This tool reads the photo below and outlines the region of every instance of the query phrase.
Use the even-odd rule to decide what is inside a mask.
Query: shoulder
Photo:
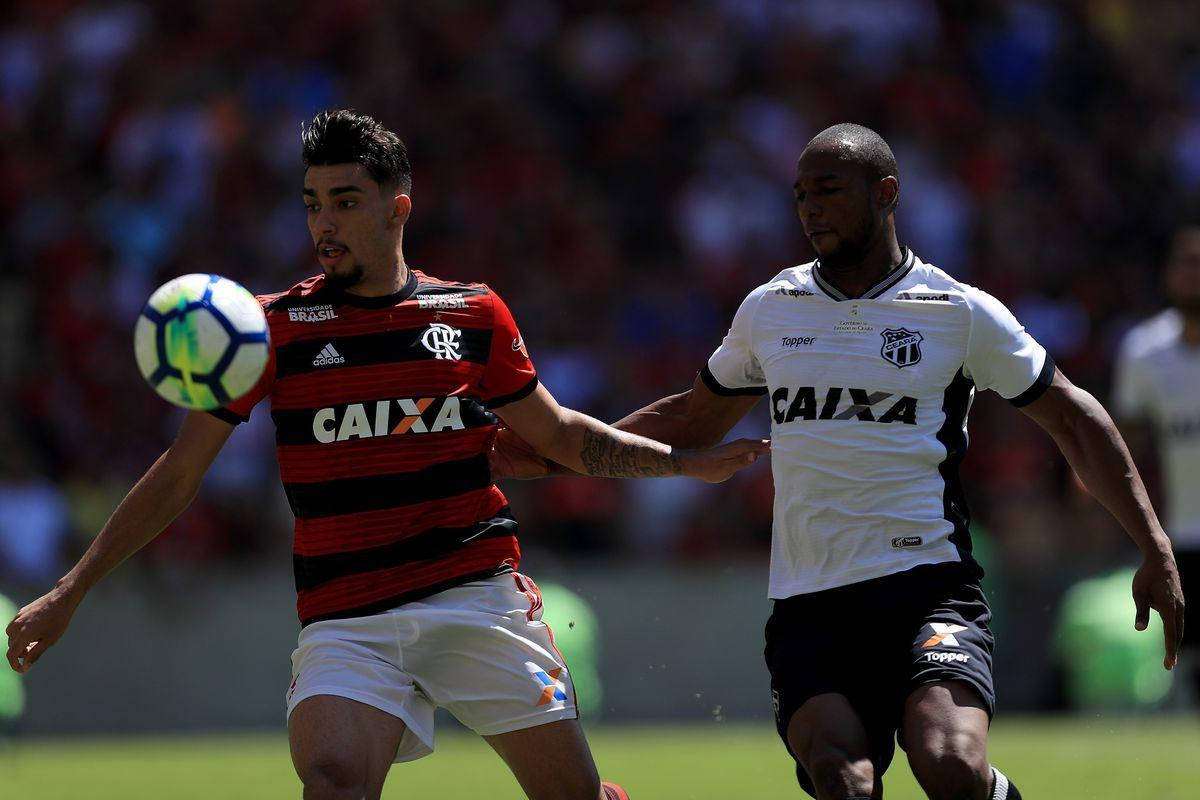
[[[812,287],[812,272],[816,262],[809,262],[801,265],[789,267],[780,271],[770,280],[760,285],[751,291],[747,297],[747,301],[753,300],[758,301],[770,297],[788,298],[793,300],[808,297],[814,297],[815,293]]]
[[[416,286],[409,300],[415,301],[419,308],[440,310],[469,309],[485,310],[490,314],[494,308],[495,293],[485,283],[447,280],[432,276],[418,270],[412,270],[417,280]]]
[[[1175,309],[1167,309],[1137,324],[1126,333],[1120,344],[1119,353],[1123,359],[1138,359],[1151,356],[1174,345],[1182,331],[1182,318]]]
[[[898,289],[896,299],[922,302],[949,303],[969,307],[979,299],[980,290],[973,286],[957,279],[939,267],[926,263],[917,258],[911,271]]]
[[[267,313],[305,306],[313,303],[316,296],[320,294],[324,286],[324,275],[314,275],[281,292],[257,295],[256,298]]]

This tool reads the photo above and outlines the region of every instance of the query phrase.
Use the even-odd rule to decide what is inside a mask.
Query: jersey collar
[[[915,257],[910,248],[902,246],[902,259],[899,265],[887,274],[874,286],[869,289],[859,298],[850,298],[821,275],[819,260],[815,262],[812,272],[814,283],[827,295],[833,299],[839,301],[854,299],[876,299],[903,279],[915,264]]]
[[[410,297],[416,290],[418,281],[414,270],[409,268],[408,277],[404,285],[400,290],[386,295],[369,297],[357,295],[343,291],[330,289],[328,290],[330,298],[334,303],[365,308],[383,308],[399,304]]]

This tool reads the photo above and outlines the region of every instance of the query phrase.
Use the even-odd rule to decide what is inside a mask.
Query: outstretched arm
[[[187,415],[174,442],[132,488],[79,561],[49,592],[21,609],[6,629],[9,640],[7,658],[12,669],[21,673],[27,672],[43,653],[64,634],[74,612],[86,594],[101,578],[158,535],[192,500],[206,471],[232,431],[232,425],[204,412],[192,412]]]
[[[612,424],[612,428],[679,448],[694,449],[712,446],[720,442],[757,401],[759,397],[740,395],[719,395],[711,391],[698,375],[691,390],[660,399]],[[493,479],[512,478],[524,479],[560,475],[578,474],[577,470],[543,457],[512,429],[501,429],[491,456]]]
[[[1039,398],[1021,409],[1051,435],[1085,487],[1112,513],[1143,554],[1143,562],[1134,579],[1133,592],[1136,608],[1135,628],[1143,631],[1149,623],[1149,608],[1156,609],[1163,621],[1166,644],[1165,668],[1171,669],[1176,663],[1184,627],[1184,602],[1179,578],[1170,543],[1148,498],[1146,490],[1122,438],[1108,413],[1092,395],[1073,384],[1057,369],[1051,384]]]
[[[740,440],[712,450],[681,450],[648,438],[619,430],[578,412],[559,405],[544,387],[540,386],[527,397],[497,409],[496,413],[514,434],[524,440],[538,457],[556,462],[577,473],[600,477],[647,477],[685,475],[715,482],[723,481],[770,449],[766,440]]]

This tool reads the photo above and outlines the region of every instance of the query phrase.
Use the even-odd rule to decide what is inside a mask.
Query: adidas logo
[[[338,353],[330,342],[321,351],[312,362],[314,366],[324,366],[345,363],[345,358]]]

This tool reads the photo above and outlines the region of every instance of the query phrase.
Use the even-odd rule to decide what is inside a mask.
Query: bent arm
[[[767,443],[750,441],[733,443],[725,450],[699,452],[681,451],[666,444],[609,426],[585,414],[560,406],[544,387],[540,385],[530,396],[500,408],[495,412],[514,433],[529,444],[539,456],[562,465],[580,474],[599,477],[630,478],[687,475],[715,482],[726,479],[736,470],[753,462],[766,448]]]
[[[1150,502],[1146,489],[1114,422],[1100,403],[1089,393],[1071,383],[1061,372],[1056,370],[1052,383],[1038,399],[1020,409],[1050,434],[1088,491],[1111,512],[1144,555],[1171,552],[1169,541]]]
[[[1112,419],[1098,401],[1087,392],[1075,386],[1057,369],[1051,384],[1039,398],[1021,409],[1051,435],[1085,487],[1112,513],[1143,553],[1143,564],[1134,575],[1133,593],[1136,609],[1135,628],[1142,631],[1148,626],[1150,608],[1157,611],[1162,619],[1166,653],[1163,666],[1170,670],[1176,665],[1184,631],[1184,601],[1178,573],[1170,543],[1155,513],[1134,463]]]
[[[84,594],[109,572],[156,537],[191,503],[206,472],[235,427],[205,412],[188,412],[172,445],[155,462],[127,494],[77,564],[61,579],[60,584]]]
[[[232,431],[232,425],[204,412],[191,412],[186,417],[173,443],[156,461],[127,494],[79,561],[49,592],[23,608],[5,630],[9,637],[8,661],[14,670],[25,673],[47,648],[61,638],[74,612],[88,591],[103,577],[158,535],[193,499],[204,475]]]
[[[659,400],[632,413],[613,424],[614,428],[636,434],[677,447],[690,448],[709,447],[719,443],[759,400],[758,396],[716,394],[709,388],[698,374],[691,389]]]

